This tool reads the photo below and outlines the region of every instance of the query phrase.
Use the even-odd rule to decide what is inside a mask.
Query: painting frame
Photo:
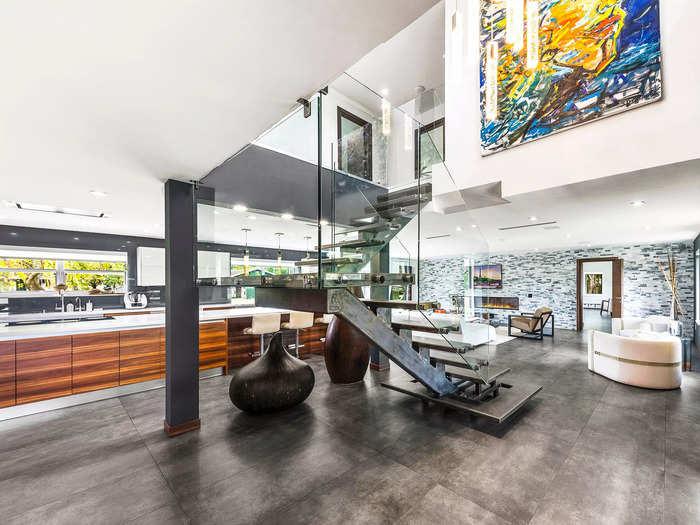
[[[611,25],[610,20],[614,20],[617,28],[614,36],[596,43],[606,48],[607,56],[598,64],[599,70],[573,64],[570,69],[573,80],[568,88],[570,97],[552,102],[541,95],[565,92],[553,88],[564,83],[566,67],[554,61],[560,48],[553,50],[547,47],[557,26],[547,15],[554,9],[575,9],[576,3],[570,2],[563,8],[564,0],[540,0],[538,33],[541,44],[538,55],[538,69],[528,70],[523,66],[527,45],[515,52],[515,44],[507,44],[506,0],[480,0],[480,59],[479,63],[480,103],[480,156],[485,157],[663,100],[663,83],[659,0],[582,0],[581,4],[594,5],[601,2],[610,7],[610,17],[599,20],[595,17],[602,14],[594,10],[590,22],[597,29]],[[498,100],[496,112],[487,117],[487,45],[494,41],[499,43],[498,62],[495,93]],[[584,48],[583,39],[572,37],[563,41],[572,43],[567,57],[576,56],[576,46],[582,47],[578,56],[584,65],[589,57],[597,55]],[[527,93],[538,95],[526,97],[517,90],[509,91],[502,86],[522,85],[528,86]],[[643,48],[643,59],[633,63],[629,58]],[[550,72],[543,64],[549,59],[558,66]],[[589,21],[584,16],[580,24],[584,29]],[[646,17],[639,22],[636,16]],[[523,38],[527,39],[527,29]]]

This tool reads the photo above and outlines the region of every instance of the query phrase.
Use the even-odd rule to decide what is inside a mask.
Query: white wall
[[[503,181],[504,196],[517,194],[691,159],[700,157],[700,143],[697,139],[697,124],[700,120],[700,102],[698,96],[700,81],[700,38],[696,22],[700,17],[700,3],[696,0],[660,0],[662,55],[663,101],[591,123],[486,157],[480,155],[480,133],[478,27],[479,0],[446,0],[445,18],[446,56],[445,60],[446,88],[446,136],[447,164],[459,187],[464,188],[495,181]],[[452,32],[452,16],[456,9],[461,16],[457,31]],[[434,192],[442,191],[434,186]]]
[[[612,261],[599,261],[597,262],[584,262],[582,266],[581,296],[583,303],[594,303],[599,306],[602,300],[612,298]],[[586,294],[585,273],[603,274],[603,280],[602,294]]]

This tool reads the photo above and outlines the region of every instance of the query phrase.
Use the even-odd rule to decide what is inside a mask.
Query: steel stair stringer
[[[358,298],[345,288],[319,289],[259,288],[256,291],[256,306],[283,308],[312,312],[324,312],[336,315],[352,325],[372,341],[374,345],[392,361],[439,397],[456,392],[457,388],[445,375],[444,371],[439,370],[423,360],[413,348],[411,342],[395,333],[387,324],[368,309]]]

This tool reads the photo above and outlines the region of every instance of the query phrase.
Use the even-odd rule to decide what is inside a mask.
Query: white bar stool
[[[322,316],[315,318],[314,322],[318,324],[326,324],[326,325],[330,324],[334,317],[334,315],[332,314],[323,314]],[[320,339],[320,340],[325,343],[326,338],[325,336]]]
[[[295,349],[296,357],[299,357],[299,330],[302,329],[312,327],[314,323],[314,312],[304,312],[292,311],[290,314],[290,318],[289,322],[282,323],[281,328],[287,330],[295,330]]]
[[[260,353],[252,353],[251,356],[256,357],[263,354],[265,349],[264,340],[265,335],[275,333],[280,330],[281,322],[281,314],[277,313],[273,314],[262,314],[254,315],[252,321],[252,326],[243,330],[243,334],[254,335],[260,335]]]

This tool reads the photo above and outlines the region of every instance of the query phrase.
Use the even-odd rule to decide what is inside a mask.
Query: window
[[[372,127],[370,123],[338,106],[337,114],[338,158],[338,169],[345,172],[372,181]]]
[[[4,250],[0,257],[0,293],[54,291],[56,283],[65,283],[68,291],[93,291],[103,293],[123,293],[125,289],[127,265],[123,260],[115,260],[123,256],[117,256],[111,260],[101,260],[102,256],[95,254],[85,254],[85,260],[82,254],[73,253],[67,254],[47,252],[40,255],[38,251],[32,251],[30,256],[22,253],[9,254]]]
[[[2,257],[0,260],[0,292],[28,291],[40,291],[45,289],[52,290],[56,283],[56,262],[52,260],[37,259],[31,258],[16,258]]]
[[[421,177],[432,174],[432,168],[434,164],[438,164],[443,162],[445,157],[445,140],[444,117],[424,126],[422,126],[414,132],[414,145],[415,157],[414,161],[415,171],[415,178]]]

